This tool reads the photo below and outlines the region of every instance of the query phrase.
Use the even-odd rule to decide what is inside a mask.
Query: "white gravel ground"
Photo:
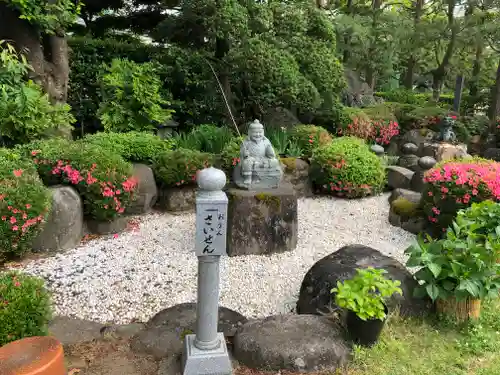
[[[142,217],[139,230],[120,234],[117,238],[110,237],[94,240],[72,250],[49,258],[33,261],[22,268],[26,272],[43,277],[54,294],[57,315],[72,316],[102,322],[127,323],[133,321],[146,321],[161,310],[176,304],[196,300],[197,260],[193,252],[195,223],[193,214],[173,215],[155,213]],[[317,260],[347,244],[357,243],[371,246],[404,262],[403,250],[413,241],[414,236],[388,223],[388,194],[380,196],[350,201],[327,198],[299,199],[299,234],[297,250],[291,252],[269,256],[248,256],[223,259],[221,263],[221,305],[234,309],[249,317],[260,317],[284,312],[298,294],[303,277],[307,271]]]

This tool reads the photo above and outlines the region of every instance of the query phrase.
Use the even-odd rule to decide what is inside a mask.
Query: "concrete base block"
[[[218,338],[220,341],[220,346],[212,350],[200,350],[194,345],[195,335],[191,334],[186,336],[184,342],[184,348],[182,360],[183,375],[232,375],[232,365],[223,333],[218,333]]]

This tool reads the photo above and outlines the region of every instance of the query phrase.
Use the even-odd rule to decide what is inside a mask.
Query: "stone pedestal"
[[[229,256],[250,255],[260,255],[285,252],[295,249],[297,244],[298,222],[297,198],[293,188],[290,184],[282,184],[278,189],[264,189],[257,191],[250,191],[233,188],[226,191],[229,199],[228,214],[228,224],[227,251]]]

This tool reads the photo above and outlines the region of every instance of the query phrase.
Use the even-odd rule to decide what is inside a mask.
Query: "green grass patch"
[[[433,321],[428,319],[404,319],[398,316],[391,316],[385,327],[380,340],[372,349],[356,347],[354,351],[354,359],[347,371],[347,375],[433,375],[437,374],[448,375],[500,375],[500,303],[496,300],[483,302],[481,318],[477,322],[459,326],[450,323]]]

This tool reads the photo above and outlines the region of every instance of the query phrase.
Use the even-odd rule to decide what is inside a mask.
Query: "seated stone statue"
[[[234,181],[240,187],[248,189],[261,188],[277,188],[281,180],[283,174],[279,160],[277,158],[271,143],[264,135],[264,127],[257,119],[250,124],[248,132],[248,136],[243,142],[240,149],[240,163],[234,171]]]

